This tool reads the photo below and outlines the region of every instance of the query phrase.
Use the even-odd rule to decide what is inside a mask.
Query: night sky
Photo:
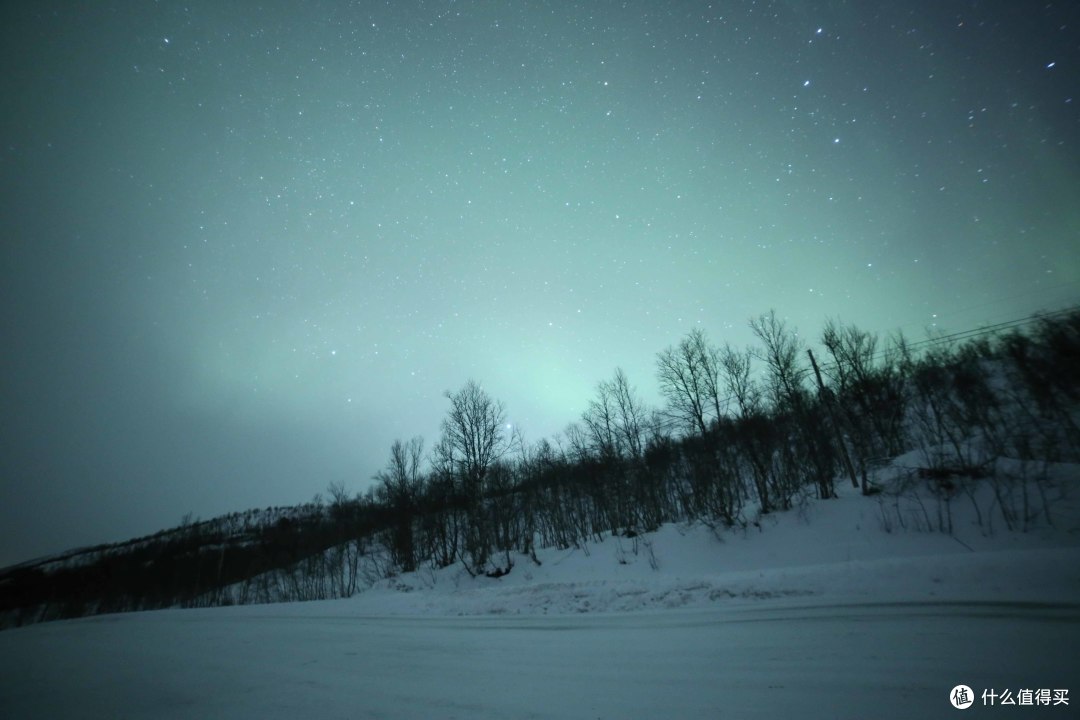
[[[473,377],[497,398],[529,442],[551,436],[580,415],[597,384],[621,365],[646,399],[656,400],[655,354],[698,326],[716,343],[750,344],[747,319],[773,308],[812,341],[830,316],[884,333],[962,330],[1076,303],[1080,292],[1080,4],[1073,2],[560,2],[108,2],[9,2],[0,8],[0,228],[0,565],[79,545],[118,540],[230,511],[308,501],[333,481],[363,491],[386,461],[392,440],[421,434],[432,446],[449,403],[441,394]]]

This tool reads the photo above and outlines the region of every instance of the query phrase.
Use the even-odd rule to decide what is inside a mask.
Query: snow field
[[[539,551],[540,566],[519,555],[509,576],[472,579],[458,567],[395,576],[348,600],[166,611],[95,617],[18,628],[0,633],[0,718],[469,718],[954,718],[947,694],[958,683],[975,688],[1067,688],[1080,695],[1080,527],[1073,503],[1055,502],[1054,526],[1027,533],[985,533],[960,501],[954,508],[955,534],[885,530],[881,502],[845,488],[840,498],[761,518],[760,526],[718,533],[702,525],[670,525],[641,538],[610,538],[584,547]],[[1075,718],[1075,706],[977,709],[978,716]]]

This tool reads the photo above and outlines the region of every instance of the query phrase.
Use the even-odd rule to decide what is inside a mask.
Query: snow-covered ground
[[[785,601],[669,612],[552,616],[442,618],[357,616],[342,602],[132,614],[26,628],[2,633],[3,690],[0,713],[4,718],[778,718],[934,718],[955,712],[946,700],[950,689],[960,683],[976,688],[1077,688],[1076,653],[1080,615],[1076,608],[998,604],[795,604]],[[1076,717],[1063,707],[1039,707],[1039,717]]]
[[[844,489],[841,498],[766,517],[759,527],[716,534],[702,525],[670,526],[637,539],[611,538],[581,549],[540,551],[540,566],[522,555],[508,576],[470,579],[459,567],[393,578],[349,600],[129,614],[44,624],[0,632],[0,718],[531,718],[947,717],[957,712],[948,702],[949,690],[962,683],[976,690],[1069,689],[1070,705],[969,708],[979,716],[1076,718],[1080,701],[1080,518],[1072,498],[1054,498],[1054,528],[986,535],[963,500],[954,500],[955,535],[901,530],[888,521],[888,507]],[[1071,467],[1059,481],[1075,485]]]

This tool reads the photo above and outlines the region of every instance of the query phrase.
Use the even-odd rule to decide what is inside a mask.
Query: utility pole
[[[844,464],[854,487],[858,488],[859,484],[854,467],[851,460],[834,410],[832,394],[825,387],[817,364],[811,349],[807,347],[807,352],[815,375],[820,395],[824,401],[839,447]],[[866,493],[865,483],[862,488],[862,493]]]

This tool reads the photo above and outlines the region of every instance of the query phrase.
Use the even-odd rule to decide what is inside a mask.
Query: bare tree
[[[421,466],[423,458],[424,439],[418,435],[405,443],[396,439],[391,446],[391,454],[386,468],[375,475],[375,480],[381,485],[379,490],[389,514],[392,528],[386,543],[391,553],[393,562],[403,571],[407,572],[416,569],[416,555],[413,528],[413,522],[422,485]]]
[[[809,370],[799,360],[803,345],[796,331],[790,328],[771,311],[750,321],[750,327],[763,346],[756,351],[755,356],[767,365],[768,389],[773,407],[772,425],[788,435],[788,440],[779,444],[782,472],[773,476],[780,491],[778,498],[782,508],[787,506],[800,484],[809,481],[816,485],[820,499],[834,497],[833,476],[836,465],[835,451],[824,429],[825,423],[818,408],[813,407],[805,383]]]
[[[431,471],[424,486],[421,498],[422,506],[420,521],[420,531],[423,551],[435,568],[447,567],[458,559],[460,552],[464,515],[461,505],[461,496],[455,476],[454,450],[448,437],[444,436],[434,447],[430,457]]]
[[[685,426],[690,432],[704,436],[708,429],[706,414],[711,410],[709,406],[710,393],[708,365],[713,361],[704,334],[700,329],[696,329],[680,341],[677,346],[667,348],[657,354],[657,376],[660,392],[668,402],[667,416]]]
[[[731,398],[724,387],[723,351],[707,342],[703,333],[692,335],[700,355],[703,359],[702,366],[705,392],[712,411],[714,421],[719,422],[724,416]]]
[[[582,421],[589,435],[593,453],[602,461],[609,461],[618,458],[621,454],[621,443],[616,427],[616,410],[607,383],[602,381],[597,387],[597,397],[589,401],[587,408],[582,416]]]
[[[331,575],[331,594],[338,597],[350,597],[355,593],[360,554],[359,527],[358,528],[359,501],[351,497],[342,481],[337,481],[328,484],[327,493],[330,498],[329,515],[332,525],[331,532],[335,543],[327,552]]]
[[[396,439],[392,444],[390,458],[385,469],[377,473],[374,479],[381,483],[388,500],[393,504],[400,504],[404,501],[412,502],[419,489],[423,456],[424,441],[422,437],[416,436],[405,442]]]
[[[741,352],[736,350],[726,343],[724,347],[718,354],[718,370],[728,397],[735,402],[739,417],[748,417],[758,412],[761,404],[761,391],[750,375],[752,354],[749,349]]]
[[[753,352],[755,356],[766,364],[769,380],[768,390],[776,410],[797,409],[805,400],[805,392],[804,381],[809,371],[798,363],[802,346],[796,332],[788,328],[784,321],[776,317],[775,309],[750,321],[750,328],[764,346]]]
[[[442,424],[443,441],[440,445],[443,464],[449,468],[452,476],[460,482],[461,496],[467,519],[465,530],[465,568],[472,574],[483,571],[491,552],[493,521],[487,515],[484,505],[485,482],[494,464],[510,450],[512,438],[507,438],[505,431],[505,409],[502,403],[493,399],[474,380],[469,380],[458,392],[445,392],[452,406]]]
[[[895,353],[886,346],[886,352],[878,353],[878,336],[858,329],[855,325],[844,326],[830,319],[823,330],[822,341],[834,361],[822,369],[829,376],[835,389],[834,395],[844,430],[853,447],[856,464],[863,479],[863,489],[867,492],[867,463],[875,459],[899,454],[903,449],[903,426],[906,404],[903,378],[895,367]]]
[[[650,417],[649,412],[621,368],[617,368],[609,387],[617,409],[617,426],[627,450],[632,458],[640,458],[644,451],[644,439]]]
[[[612,380],[600,382],[597,387],[597,396],[590,401],[582,419],[592,438],[595,450],[602,459],[610,459],[622,457],[637,459],[643,455],[645,433],[650,415],[621,368],[617,368]]]
[[[769,487],[775,484],[772,459],[775,433],[762,407],[762,390],[751,375],[751,363],[753,355],[750,349],[739,351],[726,344],[718,353],[718,365],[723,387],[737,412],[735,419],[727,428],[727,434],[736,446],[752,476],[761,511],[765,513],[771,512],[773,505]]]
[[[635,506],[635,498],[643,496],[645,475],[643,466],[646,435],[650,414],[621,368],[616,370],[612,380],[598,383],[596,397],[590,401],[582,419],[590,437],[598,463],[596,477],[591,485],[593,506],[607,518],[607,524],[613,532],[624,527],[628,532],[637,528],[641,506]]]
[[[723,365],[728,355],[737,360],[729,346],[722,350],[710,344],[704,331],[697,328],[686,335],[676,347],[670,347],[657,355],[657,374],[660,392],[668,402],[667,416],[678,421],[692,432],[704,437],[712,424],[724,417],[731,394],[731,387],[725,388],[725,380],[731,376]]]
[[[580,464],[585,462],[589,456],[589,443],[590,445],[589,432],[582,425],[576,422],[571,422],[566,427],[563,433],[567,447],[565,451],[566,456],[573,462]]]
[[[479,495],[487,470],[510,448],[505,433],[505,409],[502,403],[493,399],[474,380],[470,380],[458,391],[445,393],[451,404],[447,417],[443,420],[442,429],[450,454],[450,458],[464,483],[466,495]]]

